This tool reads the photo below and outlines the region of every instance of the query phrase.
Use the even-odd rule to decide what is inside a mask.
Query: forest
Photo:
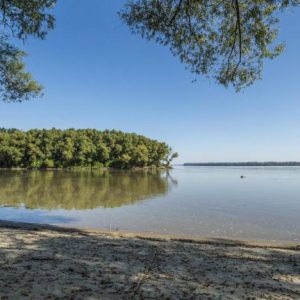
[[[10,129],[0,128],[0,168],[59,168],[82,167],[100,168],[106,167],[126,169],[138,167],[168,167],[173,159],[179,155],[175,152],[172,152],[172,148],[165,143],[156,141],[134,133],[125,133],[120,131],[112,130],[99,131],[95,129],[70,129],[62,130],[53,128],[51,129],[33,129],[26,131],[15,129]]]

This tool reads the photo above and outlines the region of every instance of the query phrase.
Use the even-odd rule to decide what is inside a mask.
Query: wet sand
[[[174,237],[151,236],[132,234],[89,231],[7,222],[0,222],[0,299],[144,299],[300,299],[300,246],[296,244],[269,242],[248,242],[211,239],[187,240]]]

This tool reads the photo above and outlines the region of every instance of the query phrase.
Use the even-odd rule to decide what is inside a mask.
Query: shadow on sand
[[[254,299],[258,298],[273,299],[300,299],[300,248],[286,249],[275,247],[261,247],[248,245],[240,241],[214,240],[197,242],[180,240],[152,239],[116,234],[87,232],[70,229],[5,222],[0,222],[0,299],[195,299]]]

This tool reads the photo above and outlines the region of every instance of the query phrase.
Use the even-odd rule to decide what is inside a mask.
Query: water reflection
[[[33,209],[56,209],[60,208],[69,210],[72,209],[93,209],[98,207],[111,208],[132,204],[138,201],[166,194],[170,185],[175,184],[174,180],[170,180],[167,172],[155,170],[137,171],[112,171],[96,170],[94,171],[0,171],[0,205],[17,207],[23,204],[26,208]]]

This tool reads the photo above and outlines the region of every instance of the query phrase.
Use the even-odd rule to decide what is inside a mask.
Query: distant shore
[[[277,166],[300,166],[300,162],[275,162],[269,161],[271,162],[217,162],[197,163],[184,163],[183,166],[230,166],[228,167],[233,166],[252,167],[258,166],[267,167],[272,166],[276,167]]]
[[[51,226],[0,221],[0,299],[20,299],[26,297],[30,299],[43,298],[55,299],[59,298],[102,299],[139,299],[144,298],[163,299],[216,298],[220,297],[228,299],[255,298],[280,299],[298,299],[300,295],[300,245],[295,243],[256,242],[215,239],[190,239],[162,236],[83,230]]]

